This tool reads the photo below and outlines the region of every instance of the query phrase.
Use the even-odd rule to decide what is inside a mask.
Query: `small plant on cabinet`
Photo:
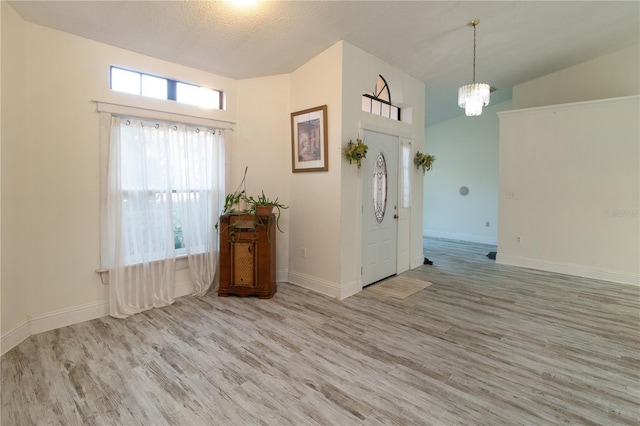
[[[248,167],[246,167],[242,181],[236,190],[232,193],[226,195],[224,204],[221,215],[251,215],[255,216],[255,223],[262,225],[271,225],[270,217],[274,209],[276,210],[275,219],[277,229],[281,232],[285,232],[279,227],[280,211],[289,207],[280,203],[277,197],[273,200],[266,196],[262,189],[261,194],[255,197],[247,195],[245,188],[245,181]],[[215,227],[221,233],[227,231],[219,229],[219,223],[215,223]]]
[[[259,219],[266,216],[266,217],[270,216],[273,210],[276,209],[276,226],[279,231],[283,232],[279,226],[279,221],[282,209],[286,209],[289,207],[280,203],[277,197],[273,200],[269,199],[262,190],[261,194],[255,198],[253,196],[245,197],[250,212],[255,214]]]

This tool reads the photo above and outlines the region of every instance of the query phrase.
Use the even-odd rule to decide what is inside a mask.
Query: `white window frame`
[[[192,83],[155,75],[148,73],[132,70],[114,65],[110,65],[110,88],[114,91],[157,99],[161,99],[175,101],[187,105],[191,105],[206,109],[211,109],[224,110],[224,91],[209,88]],[[138,82],[137,90],[133,91],[129,90],[121,90],[114,88],[114,70],[119,71],[137,76]],[[145,76],[152,80],[164,80],[166,84],[166,88],[165,92],[162,96],[145,94]],[[190,87],[194,88],[197,99],[191,98],[184,98],[181,88],[187,88]],[[218,100],[217,105],[212,103],[207,99],[214,94],[218,94]]]

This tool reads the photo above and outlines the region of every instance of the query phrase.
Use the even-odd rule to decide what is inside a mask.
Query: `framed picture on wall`
[[[328,160],[327,153],[328,149],[327,128],[327,105],[291,113],[292,151],[292,172],[301,172],[328,171]]]

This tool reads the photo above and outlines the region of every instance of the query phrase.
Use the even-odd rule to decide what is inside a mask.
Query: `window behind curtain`
[[[405,208],[407,209],[411,207],[411,179],[410,175],[412,164],[412,160],[411,156],[412,150],[411,142],[402,138],[401,137],[400,144],[401,148],[400,171],[400,189],[399,196],[400,200],[399,203],[401,208]]]
[[[220,132],[214,129],[199,128],[167,123],[145,121],[133,118],[115,119],[111,132],[117,132],[117,138],[112,138],[112,143],[120,144],[110,160],[110,194],[113,208],[120,209],[121,227],[117,235],[122,239],[119,247],[122,264],[134,264],[163,259],[187,253],[203,253],[211,250],[211,225],[217,216],[221,190],[222,144]]]

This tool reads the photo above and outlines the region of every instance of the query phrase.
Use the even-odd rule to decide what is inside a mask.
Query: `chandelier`
[[[488,105],[490,100],[490,93],[491,89],[488,83],[476,83],[475,78],[475,72],[476,68],[475,64],[476,58],[476,27],[480,22],[477,18],[467,23],[467,26],[473,27],[474,32],[473,55],[473,83],[465,85],[459,88],[458,93],[458,105],[465,109],[466,116],[479,116],[482,112],[482,107]]]

